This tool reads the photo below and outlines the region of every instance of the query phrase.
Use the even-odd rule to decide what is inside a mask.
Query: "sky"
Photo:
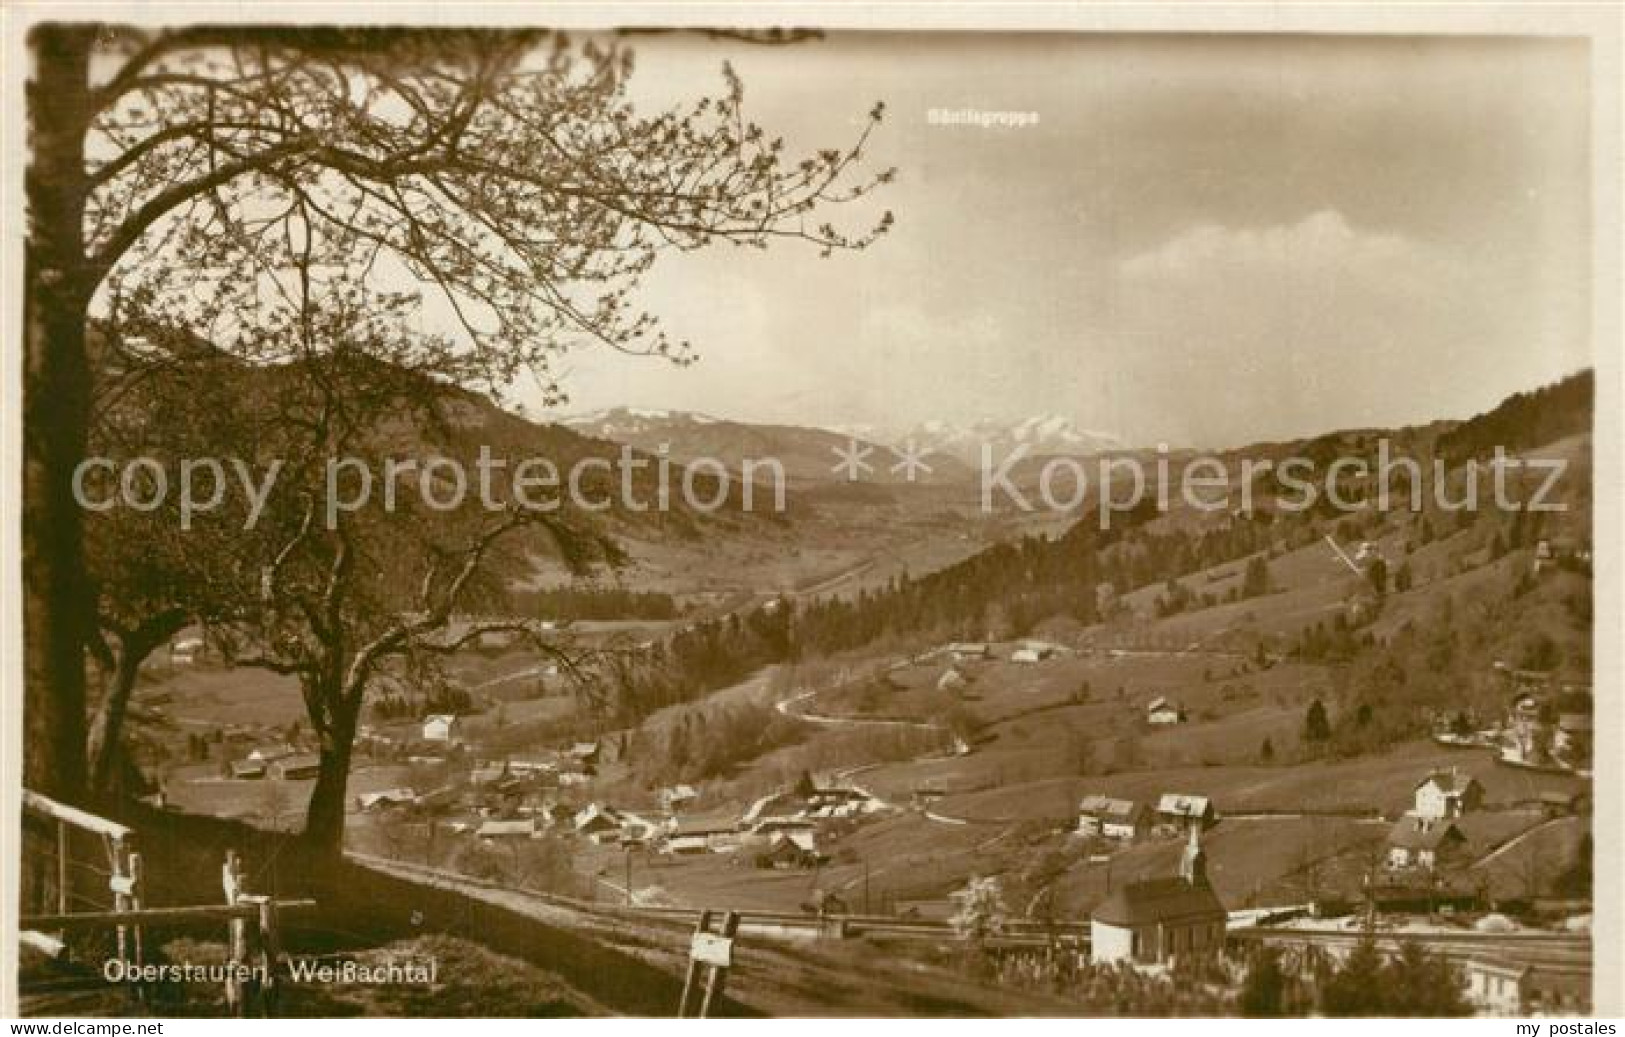
[[[633,100],[651,106],[717,89],[724,58],[745,80],[747,113],[796,150],[849,143],[876,99],[889,109],[868,156],[873,169],[897,166],[898,178],[876,196],[896,217],[896,230],[867,251],[824,258],[792,242],[761,252],[723,248],[661,257],[639,298],[701,356],[690,368],[588,348],[571,353],[564,372],[569,405],[543,416],[619,405],[690,410],[741,420],[901,429],[932,419],[962,423],[1056,413],[1130,443],[1222,447],[1356,426],[1388,426],[1470,415],[1590,364],[1589,59],[1585,41],[1421,37],[840,34],[796,47],[758,47],[662,36],[639,40]],[[1018,128],[935,125],[929,111],[964,109],[1036,113],[1037,124]]]

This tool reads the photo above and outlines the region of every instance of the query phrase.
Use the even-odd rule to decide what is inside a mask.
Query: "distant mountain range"
[[[909,442],[958,459],[974,467],[982,465],[984,447],[991,447],[994,462],[1001,461],[1022,447],[1026,447],[1026,456],[1082,456],[1123,449],[1126,444],[1109,434],[1081,429],[1068,417],[1050,414],[1009,421],[986,419],[963,425],[941,421],[930,421],[917,425],[901,434],[884,437],[885,441],[902,444]]]
[[[791,479],[822,481],[842,478],[835,466],[854,443],[874,470],[865,474],[865,481],[902,482],[904,474],[890,470],[911,446],[932,471],[916,473],[923,482],[965,479],[981,466],[984,445],[991,448],[997,462],[1024,446],[1029,457],[1091,454],[1123,448],[1122,442],[1106,434],[1078,429],[1070,419],[1048,414],[1010,422],[984,420],[964,425],[935,421],[895,430],[856,425],[827,428],[742,422],[687,411],[618,407],[562,419],[559,423],[583,435],[626,444],[644,452],[656,453],[664,446],[672,459],[686,463],[701,457],[715,458],[733,469],[747,459],[778,458]]]
[[[866,467],[861,474],[866,483],[899,483],[907,480],[904,471],[892,471],[900,458],[886,445],[851,432],[812,427],[742,422],[685,411],[617,407],[563,419],[559,423],[582,435],[628,445],[645,453],[658,455],[663,449],[672,460],[687,464],[701,458],[713,459],[737,471],[743,462],[777,460],[790,480],[805,482],[843,481],[846,477],[839,467],[844,456],[854,451]],[[970,478],[973,473],[952,455],[925,458],[931,470],[915,472],[919,482],[957,481]]]

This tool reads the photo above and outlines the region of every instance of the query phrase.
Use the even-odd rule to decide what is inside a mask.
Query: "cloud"
[[[1253,228],[1232,228],[1206,224],[1189,229],[1152,250],[1124,259],[1118,267],[1127,279],[1166,278],[1191,280],[1275,275],[1343,275],[1389,271],[1397,264],[1410,265],[1424,257],[1422,248],[1401,235],[1357,230],[1335,209],[1317,211],[1296,223]]]
[[[1113,322],[1117,338],[1133,343],[1135,375],[1123,381],[1138,387],[1145,406],[1179,415],[1180,434],[1202,444],[1234,443],[1262,435],[1292,435],[1336,425],[1391,424],[1450,406],[1443,391],[1459,380],[1491,329],[1486,326],[1483,288],[1466,264],[1418,238],[1355,227],[1338,211],[1326,208],[1293,221],[1256,227],[1195,226],[1116,264]]]

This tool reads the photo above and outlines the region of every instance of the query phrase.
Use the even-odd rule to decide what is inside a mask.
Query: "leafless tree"
[[[304,277],[374,285],[406,275],[455,315],[456,361],[444,375],[477,387],[498,388],[527,370],[557,399],[550,361],[580,342],[686,360],[691,354],[631,302],[638,280],[662,250],[697,248],[721,239],[754,246],[789,237],[831,250],[862,247],[888,228],[891,215],[864,217],[865,231],[843,232],[817,211],[860,198],[891,174],[857,178],[864,143],[882,111],[878,104],[855,141],[797,158],[743,115],[743,85],[726,67],[719,94],[652,115],[634,110],[625,91],[634,64],[627,46],[526,31],[301,29],[223,26],[152,30],[86,24],[41,25],[31,37],[37,66],[27,92],[32,154],[25,187],[30,219],[25,266],[24,484],[25,782],[41,791],[76,799],[86,785],[84,655],[92,632],[80,510],[72,494],[72,473],[86,452],[97,374],[86,342],[92,318],[129,306],[227,349],[263,340],[261,321],[290,319],[289,285]],[[309,244],[344,268],[317,270],[272,265],[264,248],[276,240]]]

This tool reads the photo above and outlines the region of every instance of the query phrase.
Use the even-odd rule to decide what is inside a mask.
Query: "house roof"
[[[534,834],[535,828],[533,820],[529,819],[520,820],[487,820],[480,825],[476,832],[477,837],[510,836],[529,836]]]
[[[1589,733],[1593,731],[1593,718],[1590,714],[1570,713],[1560,714],[1558,721],[1558,726],[1561,730],[1572,733]]]
[[[1452,821],[1433,821],[1408,815],[1398,821],[1390,832],[1389,841],[1390,846],[1414,850],[1438,850],[1446,841],[1465,842],[1466,838]]]
[[[1209,797],[1174,793],[1166,793],[1159,799],[1157,809],[1160,814],[1191,818],[1206,817],[1214,811]]]
[[[592,803],[582,808],[574,817],[574,823],[577,829],[581,829],[599,819],[617,826],[621,823],[620,813],[613,807]]]
[[[1473,957],[1464,964],[1469,972],[1484,972],[1521,979],[1532,971],[1532,966],[1514,961],[1503,957],[1491,955],[1486,957]]]
[[[799,830],[810,830],[816,828],[816,823],[810,819],[794,817],[771,816],[757,820],[751,828],[752,834],[762,834],[770,831]]]
[[[1096,908],[1091,916],[1094,921],[1120,927],[1134,927],[1162,922],[1209,920],[1222,920],[1227,917],[1225,909],[1210,886],[1191,882],[1182,877],[1169,877],[1133,882],[1121,887]]]
[[[791,852],[817,854],[817,844],[815,835],[809,831],[777,833],[769,844],[766,853],[775,854]]]
[[[414,790],[409,787],[396,787],[362,794],[357,797],[363,808],[382,803],[410,803],[417,798]]]
[[[1169,705],[1168,700],[1164,697],[1159,696],[1148,703],[1146,707],[1148,711],[1156,711]]]
[[[698,815],[677,820],[668,831],[672,837],[733,833],[736,829],[736,822],[730,817],[717,814],[711,815]]]
[[[284,771],[320,767],[320,757],[315,754],[300,754],[282,758],[274,763]]]
[[[1133,800],[1116,799],[1099,794],[1092,794],[1084,797],[1080,804],[1080,812],[1105,818],[1127,820],[1134,818],[1143,809]]]
[[[456,714],[432,714],[424,717],[423,723],[426,725],[436,723],[453,724],[457,719]]]
[[[1432,772],[1414,787],[1418,790],[1432,783],[1448,794],[1465,794],[1472,786],[1480,784],[1470,774],[1454,769]]]

